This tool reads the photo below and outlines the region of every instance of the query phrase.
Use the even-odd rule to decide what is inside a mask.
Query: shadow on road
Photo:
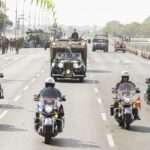
[[[19,106],[17,106],[9,104],[0,104],[0,109],[23,109],[23,107]]]
[[[73,80],[69,79],[65,80],[63,79],[57,80],[58,83],[65,83],[78,84],[97,84],[101,83],[97,80],[92,80],[86,79],[82,82],[81,82],[77,80]]]
[[[132,126],[131,127],[130,131],[134,132],[145,133],[150,133],[150,127],[142,126],[134,126],[136,125]]]
[[[82,148],[85,149],[83,148],[93,149],[91,148],[96,149],[100,149],[101,147],[97,145],[90,143],[91,142],[85,143],[80,141],[80,140],[65,138],[57,138],[53,140],[50,142],[51,147],[52,146],[60,147],[73,148]]]
[[[0,132],[24,132],[28,130],[18,128],[14,127],[16,126],[5,124],[0,124]]]

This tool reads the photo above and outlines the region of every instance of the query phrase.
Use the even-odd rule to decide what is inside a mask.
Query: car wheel
[[[81,76],[79,79],[80,82],[83,82],[84,80],[83,76],[82,78]]]
[[[105,48],[104,52],[108,52],[108,48]]]

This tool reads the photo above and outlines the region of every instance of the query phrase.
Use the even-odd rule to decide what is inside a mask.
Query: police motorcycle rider
[[[145,95],[145,99],[149,105],[150,103],[150,78],[146,79],[147,88],[146,91]]]
[[[66,98],[63,96],[62,96],[61,92],[57,89],[55,87],[55,80],[52,78],[50,77],[46,79],[45,84],[45,88],[42,89],[39,94],[35,96],[36,101],[39,101],[37,100],[41,98],[39,97],[45,97],[52,98],[58,101],[57,103],[58,111],[58,116],[59,120],[57,121],[58,129],[59,132],[62,132],[63,128],[64,120],[64,110],[63,105],[58,102],[65,101],[66,101]],[[40,111],[43,107],[44,106],[44,102],[41,100],[38,102],[36,114],[34,122],[35,122],[35,127],[36,131],[39,131],[40,123],[41,122],[40,117]]]
[[[1,83],[0,84],[0,99],[3,99],[4,97],[4,93]],[[0,73],[0,78],[3,78],[4,77],[3,73]]]
[[[79,34],[75,28],[74,31],[71,36],[71,39],[77,41],[79,38]]]
[[[134,84],[131,80],[130,82],[130,76],[128,72],[127,71],[123,71],[121,75],[121,81],[118,83],[117,83],[115,88],[114,89],[115,92],[113,93],[117,93],[117,91],[119,87],[122,83],[129,83],[135,86],[136,87],[135,82]],[[137,107],[134,107],[133,110],[134,119],[137,120],[141,120],[139,116],[138,109]],[[117,100],[115,100],[114,105],[113,103],[114,108],[118,108],[119,106],[119,101]],[[134,103],[133,101],[133,105],[135,103],[136,106],[136,99],[137,100],[141,99],[140,98],[139,96],[137,99],[136,98]],[[140,92],[138,88],[135,89],[138,90],[135,92],[139,93]]]

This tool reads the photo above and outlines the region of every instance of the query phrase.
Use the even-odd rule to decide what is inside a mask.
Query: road
[[[109,106],[113,103],[111,89],[120,79],[120,72],[127,69],[131,74],[131,78],[141,90],[141,94],[142,96],[146,88],[144,79],[150,75],[150,62],[134,55],[127,53],[113,53],[115,52],[105,53],[98,51],[93,53],[89,48],[88,61],[88,73],[84,83],[70,82],[57,82],[56,86],[66,95],[67,100],[64,104],[66,115],[66,123],[64,132],[53,140],[50,145],[45,145],[43,138],[35,133],[33,123],[34,113],[36,104],[33,100],[33,95],[39,91],[43,86],[44,81],[49,75],[49,53],[41,49],[27,49],[21,51],[20,55],[8,54],[4,56],[0,56],[0,70],[5,74],[5,78],[2,81],[5,91],[5,100],[0,100],[0,150],[63,150],[131,150],[141,150],[144,146],[144,150],[149,150],[150,128],[150,106],[146,105],[144,101],[142,103],[142,109],[140,113],[142,120],[133,123],[130,131],[124,130],[117,126],[116,122],[114,120],[109,114]]]

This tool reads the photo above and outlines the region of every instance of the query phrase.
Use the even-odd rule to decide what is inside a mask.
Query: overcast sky
[[[95,25],[104,26],[106,22],[110,21],[111,20],[116,20],[120,21],[125,24],[134,21],[139,21],[139,22],[143,21],[146,17],[150,16],[150,0],[55,0],[58,19],[58,20],[60,24],[71,25]],[[8,5],[7,7],[9,8],[8,14],[13,18],[14,18],[15,2],[17,0],[6,0]],[[30,2],[29,4],[29,0],[27,0],[25,7],[26,13],[26,18],[28,18],[28,14],[31,4]],[[18,4],[20,8],[18,12],[21,12],[22,4],[23,0],[18,0]],[[34,12],[32,8],[32,17],[34,16]]]

